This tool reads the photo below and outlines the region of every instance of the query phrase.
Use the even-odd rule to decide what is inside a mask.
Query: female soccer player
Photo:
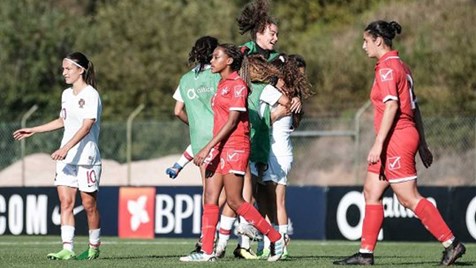
[[[307,98],[312,94],[310,86],[304,74],[300,69],[298,63],[294,57],[290,57],[285,54],[281,54],[278,59],[272,62],[279,71],[279,78],[278,89],[268,84],[264,89],[260,97],[261,103],[271,106],[271,148],[266,170],[261,178],[266,191],[258,196],[262,201],[258,204],[268,216],[271,222],[277,226],[280,233],[289,241],[287,233],[288,225],[288,216],[285,203],[286,197],[287,176],[291,168],[293,160],[293,147],[291,141],[290,135],[294,129],[298,126],[302,113],[292,113],[288,108],[278,101],[284,98],[288,100],[295,98],[303,99]],[[261,244],[259,244],[259,250],[262,256],[269,255],[269,249],[263,244],[263,250],[261,250]],[[287,251],[286,247],[282,258],[287,258]]]
[[[249,222],[254,223],[258,230],[269,237],[274,244],[274,255],[269,257],[268,261],[276,261],[282,256],[284,245],[284,238],[275,230],[266,221],[251,204],[244,201],[242,193],[244,177],[248,163],[250,147],[249,134],[249,121],[247,109],[248,86],[238,74],[242,62],[243,56],[237,46],[227,44],[218,46],[213,53],[211,67],[212,72],[220,74],[221,78],[215,95],[212,100],[212,106],[214,113],[213,137],[209,143],[195,155],[194,161],[196,165],[206,164],[206,172],[204,202],[204,209],[202,219],[202,252],[194,253],[180,259],[182,261],[206,261],[215,260],[213,249],[214,240],[219,214],[218,199],[223,188],[226,194],[226,201],[230,208]]]
[[[47,254],[48,259],[56,260],[81,259],[95,259],[99,257],[100,234],[100,217],[97,205],[97,196],[101,172],[101,159],[98,144],[102,106],[100,97],[96,89],[95,73],[93,64],[82,52],[74,52],[63,59],[62,65],[65,82],[73,86],[63,91],[61,102],[62,106],[59,118],[45,124],[36,127],[19,129],[12,134],[17,141],[38,133],[51,131],[64,128],[64,133],[60,148],[51,154],[51,158],[56,161],[56,175],[54,183],[57,187],[61,209],[61,234],[63,249],[56,253]],[[79,189],[82,203],[87,215],[89,231],[89,249],[78,256],[73,252],[73,244],[75,225],[73,210],[77,190]]]
[[[339,261],[333,263],[342,265],[355,264],[374,264],[374,257],[373,253],[377,242],[377,237],[383,222],[384,216],[382,201],[383,194],[390,186],[396,195],[400,203],[414,212],[425,227],[445,248],[441,262],[442,265],[451,265],[465,253],[465,246],[457,240],[443,219],[436,207],[421,195],[417,188],[417,174],[415,162],[415,157],[417,150],[425,167],[429,167],[434,159],[428,148],[425,138],[421,116],[416,100],[412,75],[409,68],[399,57],[398,52],[392,48],[392,41],[396,35],[401,33],[401,27],[396,21],[388,22],[379,20],[371,23],[365,28],[363,35],[363,48],[369,58],[376,58],[375,77],[370,96],[375,111],[374,118],[374,126],[376,133],[376,139],[367,157],[368,171],[364,184],[365,212],[360,249],[358,253]]]

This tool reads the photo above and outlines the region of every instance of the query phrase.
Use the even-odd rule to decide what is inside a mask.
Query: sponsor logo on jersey
[[[401,168],[401,164],[400,163],[401,157],[399,156],[395,157],[390,157],[388,160],[388,166],[390,170],[396,170]]]
[[[242,97],[244,94],[246,87],[242,85],[238,85],[240,86],[235,86],[234,90],[235,94],[235,97],[238,98]]]
[[[119,237],[136,238],[154,238],[154,212],[155,188],[153,187],[135,188],[125,187],[120,189],[119,196]]]
[[[383,68],[379,70],[380,77],[382,82],[387,81],[392,81],[393,79],[393,70],[389,68]]]

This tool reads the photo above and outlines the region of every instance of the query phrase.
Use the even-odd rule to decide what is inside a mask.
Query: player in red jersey
[[[202,219],[202,251],[180,258],[181,261],[207,261],[216,260],[213,251],[214,239],[219,216],[218,200],[223,187],[227,197],[227,204],[239,215],[245,218],[248,222],[253,223],[258,230],[269,237],[274,245],[274,254],[268,258],[268,261],[275,261],[280,259],[284,248],[284,239],[259,213],[250,203],[244,201],[242,193],[244,176],[247,168],[250,150],[249,129],[249,119],[247,109],[248,86],[238,74],[244,56],[236,45],[224,44],[218,46],[212,54],[211,71],[220,74],[221,78],[215,95],[212,99],[212,105],[214,117],[213,137],[209,143],[195,155],[194,161],[195,165],[206,165],[206,173],[204,201],[204,209]]]
[[[443,219],[437,208],[420,194],[417,188],[417,174],[415,164],[415,157],[418,150],[423,163],[427,168],[432,164],[433,158],[428,148],[425,138],[421,116],[413,89],[413,79],[410,70],[399,57],[398,52],[392,48],[392,39],[401,32],[401,27],[396,21],[388,22],[379,20],[371,23],[366,27],[363,36],[363,47],[369,58],[376,58],[375,77],[370,96],[375,112],[374,118],[376,138],[367,158],[368,164],[368,172],[364,183],[365,213],[362,232],[361,245],[359,252],[347,258],[334,262],[334,264],[343,265],[355,264],[366,265],[374,264],[373,252],[377,242],[377,237],[382,225],[384,217],[382,198],[385,191],[391,187],[401,204],[414,212],[426,228],[445,248],[441,262],[442,265],[451,265],[465,253],[465,246],[457,240]]]

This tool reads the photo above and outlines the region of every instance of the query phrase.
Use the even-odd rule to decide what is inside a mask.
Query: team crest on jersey
[[[79,108],[83,108],[83,107],[85,104],[85,100],[81,98],[78,102],[79,106]]]
[[[221,95],[223,95],[223,96],[228,94],[230,90],[229,91],[228,87],[226,87],[221,90]]]
[[[380,77],[382,82],[386,81],[390,81],[393,80],[393,70],[389,68],[383,68],[379,70]]]
[[[235,94],[235,97],[238,98],[242,97],[244,95],[246,87],[242,85],[238,85],[240,86],[235,86],[234,90]]]

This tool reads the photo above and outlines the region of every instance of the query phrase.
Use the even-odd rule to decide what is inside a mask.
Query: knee
[[[363,193],[365,202],[366,204],[369,203],[373,204],[382,202],[381,201],[381,195],[379,192],[378,194],[370,189],[364,187]]]
[[[87,213],[91,213],[96,211],[97,209],[96,201],[94,200],[83,200],[82,202],[84,209],[86,212]]]
[[[227,201],[228,206],[234,211],[238,211],[236,210],[241,206],[244,201],[242,199],[238,198],[228,198]]]

